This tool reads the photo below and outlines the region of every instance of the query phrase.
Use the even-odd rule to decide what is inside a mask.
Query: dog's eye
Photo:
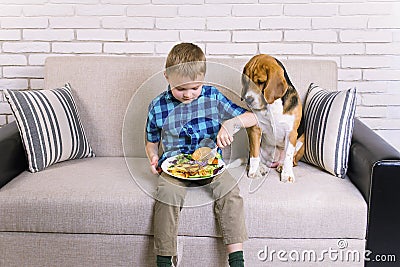
[[[257,84],[260,85],[264,84],[265,82],[261,80],[257,80]]]

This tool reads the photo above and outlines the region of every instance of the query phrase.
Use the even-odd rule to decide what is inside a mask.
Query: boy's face
[[[188,104],[194,100],[198,98],[201,93],[204,80],[204,75],[202,74],[197,76],[195,80],[193,80],[189,77],[183,77],[172,73],[171,75],[165,76],[171,88],[172,95],[179,101],[185,104]]]

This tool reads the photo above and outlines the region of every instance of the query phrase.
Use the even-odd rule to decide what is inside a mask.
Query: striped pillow
[[[320,167],[338,177],[343,178],[347,171],[349,151],[351,142],[356,104],[356,89],[354,88],[343,91],[334,92],[330,92],[323,89],[314,84],[310,84],[307,95],[304,109],[305,111],[305,149],[304,160],[312,164]]]
[[[78,112],[76,105],[71,93],[71,88],[68,83],[64,87],[51,90],[23,91],[4,90],[6,98],[10,105],[16,120],[28,159],[29,172],[38,172],[55,163],[67,160],[95,156],[85,134]]]

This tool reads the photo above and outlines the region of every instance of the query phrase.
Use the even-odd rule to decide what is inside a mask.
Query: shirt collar
[[[170,85],[168,85],[166,94],[165,98],[166,96],[166,99],[171,100],[171,99],[175,99],[172,94],[171,88]]]

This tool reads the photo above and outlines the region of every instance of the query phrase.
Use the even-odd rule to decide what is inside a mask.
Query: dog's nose
[[[248,105],[250,105],[255,101],[254,97],[250,96],[245,96],[245,100]]]

